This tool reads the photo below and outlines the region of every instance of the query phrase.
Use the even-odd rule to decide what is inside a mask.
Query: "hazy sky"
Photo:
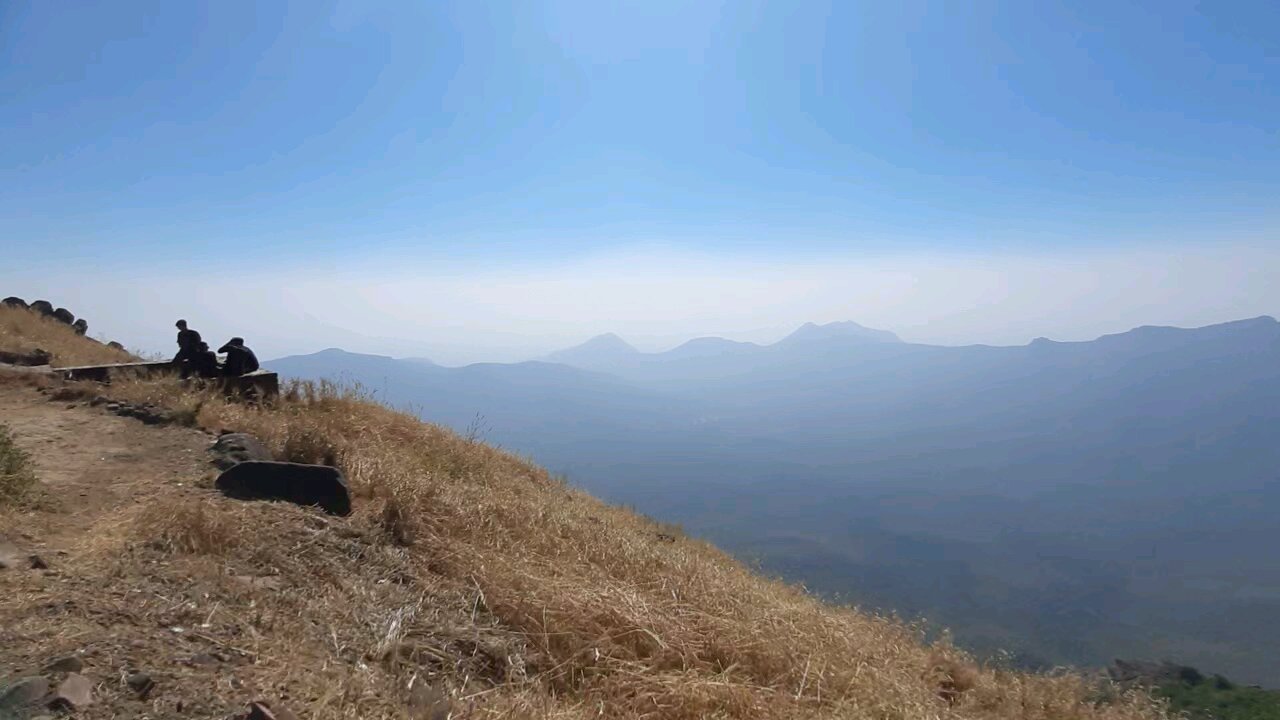
[[[807,320],[851,319],[930,342],[1025,342],[1038,335],[1080,339],[1145,323],[1196,325],[1280,309],[1280,4],[1272,2],[664,2],[308,2],[0,4],[0,295],[45,296],[87,317],[96,331],[141,348],[170,349],[173,319],[181,314],[212,338],[241,333],[266,356],[338,345],[354,350],[430,356],[447,362],[528,357],[611,330],[651,350],[707,333],[767,342]]]

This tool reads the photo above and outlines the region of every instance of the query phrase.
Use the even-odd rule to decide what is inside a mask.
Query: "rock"
[[[160,425],[172,422],[172,415],[167,411],[151,406],[147,406],[136,410],[133,416],[145,424],[152,425]]]
[[[46,665],[42,670],[44,672],[80,672],[84,666],[83,660],[79,657],[74,655],[70,655],[56,659]]]
[[[245,714],[236,716],[236,720],[297,720],[296,715],[282,707],[273,708],[265,702],[261,701],[256,701],[249,704],[249,711]]]
[[[88,322],[82,318],[75,320],[76,321],[71,325],[78,335],[86,335],[88,328]]]
[[[29,308],[28,304],[22,299],[15,296],[10,296],[3,299],[0,303],[7,307],[15,308],[24,310]]]
[[[106,404],[110,402],[106,397],[99,395],[94,397],[90,400],[89,405],[95,407],[100,406]]]
[[[350,493],[344,477],[338,469],[329,466],[265,461],[246,461],[238,463],[225,471],[216,479],[216,487],[227,496],[240,499],[284,500],[305,506],[318,506],[331,514],[348,516],[351,511]]]
[[[29,309],[39,313],[44,316],[52,316],[55,311],[54,307],[48,300],[36,300],[30,304]]]
[[[208,450],[213,457],[211,463],[221,470],[226,470],[240,462],[251,461],[270,461],[274,459],[271,452],[261,442],[251,435],[243,433],[228,433],[220,436]]]
[[[109,347],[120,351],[124,351],[125,347],[120,343],[114,340],[107,343],[107,347]]]
[[[144,672],[137,672],[129,675],[124,679],[129,688],[134,692],[142,699],[146,699],[155,688],[155,683],[151,676]]]
[[[41,349],[36,349],[26,352],[22,352],[0,351],[0,363],[23,366],[37,366],[50,364],[52,357],[50,353]]]
[[[89,706],[93,701],[92,695],[93,683],[86,677],[77,673],[71,673],[60,683],[54,696],[48,703],[49,707],[55,709],[73,710]]]
[[[39,676],[22,677],[0,689],[0,717],[8,717],[12,714],[16,715],[16,711],[21,708],[39,703],[48,695],[50,688],[48,680]]]
[[[186,662],[189,665],[197,667],[210,667],[218,665],[223,661],[218,656],[208,653],[200,653],[190,657]]]
[[[50,569],[48,563],[40,556],[32,553],[28,558],[29,566],[31,569],[44,570]]]
[[[447,720],[451,710],[451,702],[449,697],[440,687],[428,684],[418,679],[410,690],[408,701],[410,716],[416,720]]]
[[[73,313],[65,308],[59,307],[53,311],[52,316],[55,319],[67,325],[73,325],[76,319]]]

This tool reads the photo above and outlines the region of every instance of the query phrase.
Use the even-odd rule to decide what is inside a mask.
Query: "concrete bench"
[[[178,366],[172,361],[148,361],[140,362],[56,368],[52,371],[69,380],[84,380],[108,383],[113,375],[130,374],[141,376],[160,374],[178,373]],[[279,381],[277,373],[262,369],[241,376],[213,378],[212,380],[220,382],[224,390],[264,399],[277,396],[279,391]]]

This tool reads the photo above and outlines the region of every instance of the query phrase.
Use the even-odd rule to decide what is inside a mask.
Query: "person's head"
[[[175,325],[178,329],[183,330],[187,330],[187,321],[184,319],[179,319]]]

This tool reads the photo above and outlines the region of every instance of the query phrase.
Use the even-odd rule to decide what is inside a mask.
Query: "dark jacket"
[[[193,351],[190,361],[190,366],[200,378],[213,378],[218,376],[220,371],[218,364],[216,355],[205,346],[203,348]]]
[[[223,373],[228,376],[238,376],[259,370],[259,363],[253,351],[243,344],[235,345],[228,343],[219,349],[218,353],[226,353],[227,357],[223,367]]]
[[[200,335],[197,331],[190,329],[187,329],[178,331],[177,340],[179,350],[174,359],[176,361],[190,361],[198,351],[200,345],[202,340]]]

